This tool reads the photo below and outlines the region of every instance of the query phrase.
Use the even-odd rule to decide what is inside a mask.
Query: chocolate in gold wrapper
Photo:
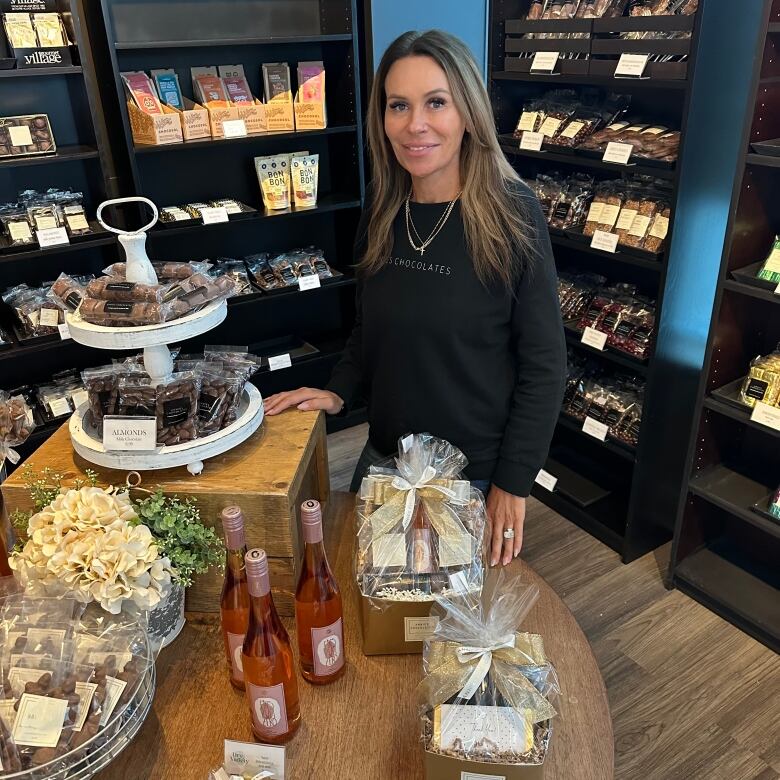
[[[66,46],[68,42],[65,37],[61,19],[58,13],[35,13],[33,16],[33,23],[36,31],[39,44],[41,47],[48,48]]]
[[[775,352],[763,357],[759,357],[751,363],[750,371],[743,383],[740,393],[741,401],[752,408],[758,400],[769,405],[780,405],[780,352]]]
[[[29,13],[6,13],[3,17],[6,34],[11,45],[14,49],[33,48],[37,47],[37,40],[35,30]]]

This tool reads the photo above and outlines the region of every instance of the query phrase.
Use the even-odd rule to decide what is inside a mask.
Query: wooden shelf
[[[83,70],[81,66],[68,66],[64,67],[52,67],[30,68],[19,69],[17,68],[0,70],[0,79],[7,78],[41,77],[50,76],[61,76],[82,74]]]
[[[177,48],[201,48],[270,45],[278,45],[283,44],[290,45],[314,43],[347,42],[353,39],[353,34],[347,33],[345,34],[250,38],[234,38],[187,40],[139,41],[134,42],[118,41],[113,44],[118,51],[172,49]]]
[[[0,159],[0,168],[25,167],[40,165],[48,165],[90,159],[95,159],[99,157],[99,153],[96,148],[84,145],[59,146],[55,154],[46,154],[26,157],[22,156],[16,157],[9,157]]]

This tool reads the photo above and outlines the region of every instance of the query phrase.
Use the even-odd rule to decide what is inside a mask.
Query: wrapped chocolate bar
[[[459,476],[468,463],[462,452],[444,440],[423,433],[406,435],[399,442],[399,455],[381,465],[372,467],[362,483],[357,508],[356,577],[360,593],[364,653],[418,652],[427,630],[429,609],[436,594],[464,590],[479,593],[484,575],[481,554],[486,515],[483,495]]]
[[[560,690],[556,672],[545,653],[543,638],[539,635],[521,631],[520,626],[538,598],[538,587],[523,584],[521,575],[504,568],[490,573],[482,593],[438,594],[433,613],[439,619],[432,636],[424,642],[423,661],[424,678],[418,687],[421,736],[425,746],[426,780],[447,780],[453,777],[503,777],[507,780],[542,779],[544,761],[550,745],[555,706]]]

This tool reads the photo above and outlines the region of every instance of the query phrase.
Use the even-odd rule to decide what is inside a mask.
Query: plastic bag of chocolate
[[[168,293],[167,297],[176,317],[185,316],[206,304],[225,299],[234,294],[235,286],[233,281],[226,276],[211,277],[205,274],[196,274],[188,278],[181,280],[174,285]]]
[[[127,327],[151,325],[158,324],[172,320],[179,316],[170,303],[139,303],[108,301],[91,298],[85,298],[82,302],[79,312],[83,320],[90,323],[110,327]]]
[[[16,701],[12,696],[6,697],[4,691],[0,688],[0,776],[9,773],[22,771],[22,762],[12,734],[16,716]]]
[[[751,362],[749,372],[743,382],[740,392],[740,399],[743,404],[754,407],[757,401],[770,405],[780,405],[780,344],[777,349],[772,353],[765,356],[758,356]]]
[[[173,285],[150,284],[127,282],[121,277],[104,276],[90,281],[86,288],[86,297],[108,301],[161,303],[165,301]]]
[[[204,360],[212,362],[220,362],[224,368],[234,372],[243,381],[239,384],[237,383],[229,388],[227,405],[222,423],[222,429],[236,421],[243,394],[244,385],[260,367],[262,360],[257,356],[250,354],[246,347],[207,345],[204,349]]]
[[[259,288],[266,291],[281,289],[285,288],[286,284],[271,266],[269,262],[270,256],[268,253],[260,253],[248,256],[244,259],[252,279]]]
[[[424,643],[423,658],[424,677],[417,690],[423,744],[428,778],[451,777],[472,773],[484,775],[510,774],[512,767],[543,764],[549,748],[560,689],[555,669],[546,655],[542,636],[520,629],[539,596],[538,586],[523,584],[521,575],[510,566],[491,570],[482,593],[437,594],[432,614],[438,618],[436,629]]]
[[[229,293],[229,297],[245,295],[250,294],[254,292],[247,267],[242,259],[238,259],[225,257],[218,257],[216,261],[215,267],[211,270],[209,275],[213,278],[226,277],[232,281],[233,285],[233,290]]]
[[[142,364],[117,364],[87,369],[81,372],[81,377],[88,394],[88,400],[93,426],[102,431],[103,418],[107,415],[114,415],[118,413],[119,384],[121,379],[135,376],[142,377],[148,377]]]
[[[32,410],[22,396],[11,396],[4,391],[0,390],[0,468],[6,459],[14,465],[19,462],[20,456],[14,448],[24,443],[35,428],[35,424]]]
[[[200,437],[220,431],[224,426],[225,416],[233,400],[240,395],[246,382],[246,378],[240,373],[224,367],[222,363],[211,361],[202,363],[195,372],[200,382],[197,413],[197,430]]]
[[[29,221],[25,210],[13,207],[8,207],[0,211],[0,231],[6,238],[7,246],[14,247],[20,247],[34,245],[36,241]]]
[[[166,280],[171,281],[185,279],[198,273],[206,273],[212,266],[211,262],[203,261],[181,262],[172,262],[152,261],[152,265],[159,280]],[[124,279],[126,275],[126,262],[116,262],[103,269],[102,273],[108,276]]]
[[[120,416],[135,417],[156,417],[157,390],[149,376],[145,374],[132,372],[129,376],[120,376],[118,381],[116,414]]]
[[[459,476],[468,463],[463,453],[447,441],[423,433],[408,435],[399,439],[398,456],[372,467],[362,482],[357,504],[357,548],[355,562],[355,575],[361,593],[370,599],[371,608],[383,610],[396,601],[431,601],[434,593],[451,591],[456,581],[464,588],[478,592],[481,588],[483,573],[481,550],[486,518],[484,496]]]
[[[61,308],[71,311],[75,311],[81,303],[86,294],[86,289],[83,284],[69,275],[63,272],[59,276],[52,285],[47,294],[51,298],[57,302]]]
[[[157,444],[162,445],[173,445],[193,440],[197,437],[197,419],[200,381],[194,372],[173,373],[169,378],[157,384],[156,390]]]

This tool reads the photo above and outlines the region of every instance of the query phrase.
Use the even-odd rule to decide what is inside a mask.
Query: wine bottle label
[[[328,626],[320,628],[311,627],[311,634],[315,676],[325,676],[333,674],[340,670],[344,663],[342,618]]]
[[[228,641],[230,649],[230,659],[233,676],[238,681],[244,681],[243,670],[242,649],[245,637],[245,634],[235,634],[227,632]]]
[[[250,701],[253,721],[257,731],[266,736],[271,736],[283,734],[288,730],[288,724],[283,682],[271,687],[260,687],[247,682],[247,689]]]

